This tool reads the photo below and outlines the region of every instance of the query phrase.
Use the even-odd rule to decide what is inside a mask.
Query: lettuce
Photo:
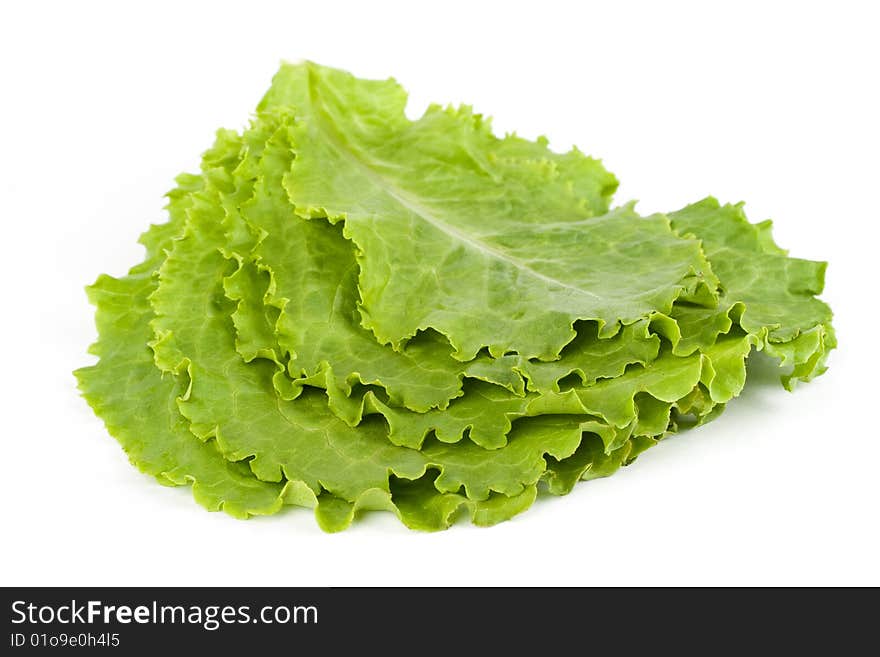
[[[391,510],[411,529],[445,529],[463,509],[477,525],[493,525],[528,509],[540,489],[561,496],[581,480],[609,475],[673,432],[714,419],[745,385],[747,357],[756,349],[779,358],[786,388],[821,374],[835,341],[830,309],[820,299],[826,265],[789,257],[770,237],[770,223],[750,224],[739,206],[722,206],[711,197],[668,215],[639,216],[632,204],[610,206],[617,181],[599,162],[576,151],[554,154],[544,141],[494,136],[486,119],[467,108],[430,107],[418,121],[404,117],[405,94],[394,81],[368,81],[309,63],[282,66],[246,131],[219,130],[198,174],[182,174],[169,197],[169,221],[145,232],[146,260],[120,279],[102,275],[87,291],[97,310],[96,364],[75,372],[83,395],[138,468],[168,485],[190,485],[199,504],[238,517],[276,513],[289,505],[313,508],[322,529],[340,531],[362,510]]]

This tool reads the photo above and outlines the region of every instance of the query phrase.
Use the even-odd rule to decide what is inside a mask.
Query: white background
[[[880,168],[877,17],[870,2],[852,3],[462,2],[331,2],[235,3],[5,2],[0,14],[2,310],[2,524],[0,584],[186,585],[539,584],[880,584],[878,395],[877,229]],[[322,534],[306,509],[244,522],[198,508],[186,489],[165,489],[137,472],[76,392],[71,370],[93,361],[85,352],[96,333],[83,289],[100,271],[120,275],[143,254],[135,239],[149,223],[163,220],[163,195],[178,172],[195,169],[217,126],[243,127],[281,59],[310,59],[372,77],[394,76],[410,91],[413,117],[430,101],[465,102],[494,117],[496,130],[548,136],[557,150],[573,145],[602,158],[622,182],[617,200],[638,198],[643,212],[671,210],[712,193],[724,201],[746,200],[751,220],[775,218],[777,241],[797,256],[830,261],[826,299],[834,307],[840,344],[827,375],[789,395],[760,367],[744,393],[716,423],[664,443],[612,478],[579,485],[568,498],[543,500],[517,519],[489,530],[460,525],[438,535],[409,532],[391,514],[372,514],[337,536]]]

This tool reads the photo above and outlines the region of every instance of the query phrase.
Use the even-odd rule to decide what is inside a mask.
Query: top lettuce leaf
[[[770,238],[770,223],[750,224],[739,206],[722,206],[711,197],[670,214],[641,217],[631,205],[609,207],[617,179],[579,151],[556,155],[541,141],[494,137],[486,119],[468,109],[431,108],[416,122],[404,117],[405,94],[396,83],[358,80],[346,73],[309,63],[281,67],[247,131],[220,130],[197,175],[183,174],[169,197],[170,221],[145,233],[146,260],[120,279],[102,275],[88,292],[97,309],[99,363],[76,371],[85,398],[139,468],[167,484],[192,484],[197,502],[239,517],[273,513],[288,505],[314,507],[317,521],[327,531],[343,530],[360,510],[390,509],[409,527],[431,531],[449,526],[461,507],[481,526],[505,520],[531,506],[540,485],[553,494],[566,494],[577,481],[612,474],[668,434],[715,418],[746,383],[746,358],[756,348],[780,359],[785,386],[820,375],[835,341],[829,307],[814,297],[822,291],[825,264],[788,257]]]
[[[528,142],[512,135],[500,140],[492,134],[489,122],[466,108],[455,110],[432,106],[419,121],[409,121],[404,114],[406,95],[394,81],[363,81],[341,71],[308,64],[282,67],[259,109],[294,108],[300,118],[291,135],[298,155],[283,184],[299,215],[344,222],[343,234],[355,244],[359,269],[361,323],[372,330],[379,342],[399,349],[419,331],[432,327],[448,338],[460,360],[470,360],[485,346],[495,358],[512,351],[527,358],[553,360],[573,337],[575,320],[597,320],[602,338],[656,310],[667,313],[677,298],[711,302],[715,282],[698,244],[675,237],[663,216],[639,219],[626,207],[607,213],[607,201],[617,182],[599,163],[574,151],[562,156],[550,152],[545,141]]]

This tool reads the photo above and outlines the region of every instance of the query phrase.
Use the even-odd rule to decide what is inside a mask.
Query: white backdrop
[[[0,11],[0,119],[4,133],[0,167],[3,305],[0,339],[2,354],[3,539],[0,543],[0,584],[190,585],[539,584],[880,584],[878,512],[880,454],[875,417],[878,372],[876,266],[880,137],[877,66],[880,59],[873,3],[572,2],[482,3],[446,1],[442,3],[335,2],[5,3]],[[834,307],[840,344],[826,376],[789,395],[760,367],[744,393],[716,423],[665,442],[610,479],[580,484],[569,497],[539,501],[529,513],[489,530],[460,525],[442,534],[410,533],[389,514],[371,514],[340,535],[323,535],[305,509],[245,522],[201,510],[184,489],[163,488],[137,472],[76,392],[71,370],[94,360],[85,353],[96,332],[83,289],[100,271],[120,275],[143,254],[135,239],[148,223],[162,221],[163,194],[179,171],[195,169],[217,126],[243,127],[281,59],[312,59],[369,77],[395,76],[411,93],[411,113],[417,116],[429,101],[467,103],[494,117],[495,130],[547,136],[557,150],[576,145],[602,159],[621,180],[618,201],[637,198],[642,212],[672,210],[712,193],[723,201],[745,200],[751,220],[775,218],[777,241],[796,256],[830,261],[826,299]]]

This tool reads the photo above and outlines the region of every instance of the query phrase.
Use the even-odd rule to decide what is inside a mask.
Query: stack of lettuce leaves
[[[544,141],[494,136],[487,119],[468,108],[430,107],[418,121],[405,117],[406,94],[396,82],[360,80],[342,71],[307,63],[282,66],[246,131],[220,130],[197,174],[182,174],[169,195],[169,220],[142,235],[147,257],[120,279],[102,275],[87,291],[97,310],[97,364],[76,371],[80,390],[137,467],[167,485],[190,485],[199,504],[242,518],[276,513],[289,504],[314,508],[319,525],[330,532],[346,528],[360,510],[390,509],[408,528],[441,530],[463,514],[479,525],[492,525],[528,509],[539,492],[564,495],[579,481],[607,476],[671,433],[714,419],[744,387],[748,355],[760,349],[778,359],[786,388],[819,375],[835,342],[830,309],[820,300],[826,264],[789,257],[771,238],[769,221],[752,225],[739,205],[721,205],[711,197],[665,215],[640,216],[632,204],[611,206],[617,180],[597,161],[577,151],[555,154]]]

